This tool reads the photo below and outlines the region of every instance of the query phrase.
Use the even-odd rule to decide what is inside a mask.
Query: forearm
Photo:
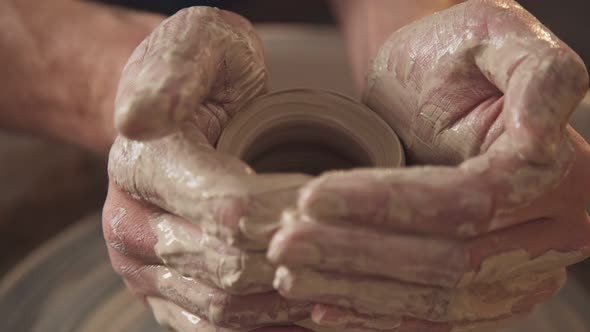
[[[353,0],[331,0],[336,15],[340,22],[344,37],[349,53],[355,80],[360,91],[363,87],[366,73],[370,62],[386,39],[396,30],[413,21],[461,2],[462,0],[372,0],[365,1]]]
[[[113,100],[120,72],[133,48],[150,32],[159,21],[159,17],[84,2],[60,0],[54,1],[12,0],[0,0],[0,63],[4,69],[0,79],[0,127],[43,135],[77,144],[101,153],[107,152],[114,136],[112,121]]]

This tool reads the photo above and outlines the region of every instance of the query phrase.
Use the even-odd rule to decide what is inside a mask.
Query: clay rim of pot
[[[401,142],[391,127],[374,112],[362,103],[346,96],[331,91],[310,89],[289,89],[266,94],[255,99],[246,105],[244,110],[233,117],[223,132],[217,144],[217,150],[240,158],[257,171],[268,172],[300,172],[302,166],[311,166],[316,173],[332,169],[343,169],[365,167],[399,167],[404,165],[405,159]],[[326,170],[319,166],[323,163],[327,165]]]

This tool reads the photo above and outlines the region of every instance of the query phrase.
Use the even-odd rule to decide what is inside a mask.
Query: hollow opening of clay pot
[[[368,148],[364,146],[352,136],[341,129],[330,124],[310,121],[289,121],[272,127],[258,134],[246,150],[242,157],[257,173],[281,173],[290,172],[303,173],[311,175],[317,175],[330,170],[342,170],[360,167],[374,167],[375,163],[368,152]]]

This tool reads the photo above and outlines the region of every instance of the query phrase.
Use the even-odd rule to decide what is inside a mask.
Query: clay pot
[[[217,147],[219,151],[236,156],[243,160],[259,173],[295,172],[316,175],[329,170],[338,170],[362,167],[398,167],[404,165],[404,153],[399,139],[392,129],[372,111],[361,103],[342,95],[327,91],[306,89],[295,89],[271,93],[258,98],[247,105],[246,109],[232,119],[220,138]]]

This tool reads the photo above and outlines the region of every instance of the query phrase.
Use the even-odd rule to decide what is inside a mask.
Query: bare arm
[[[331,0],[333,7],[342,29],[352,63],[353,72],[359,91],[363,88],[365,75],[367,71],[369,63],[385,40],[396,30],[413,21],[461,2],[463,0],[372,0],[368,1],[348,0]]]
[[[112,123],[113,101],[120,73],[129,55],[136,46],[160,21],[161,17],[86,2],[58,0],[49,2],[28,0],[0,0],[0,64],[3,69],[0,78],[0,128],[30,132],[74,143],[104,154],[114,139],[115,132]]]

